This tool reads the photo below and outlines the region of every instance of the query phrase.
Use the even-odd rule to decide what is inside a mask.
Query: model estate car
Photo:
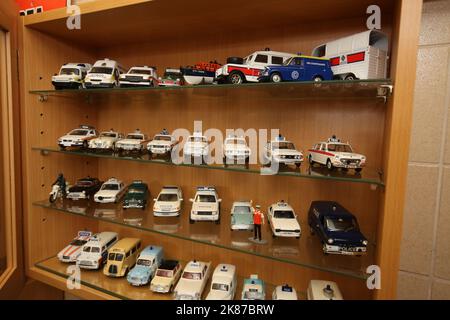
[[[89,149],[96,151],[98,150],[102,150],[115,151],[115,145],[118,140],[123,139],[123,134],[118,132],[116,132],[112,129],[108,131],[101,132],[99,136],[90,140],[88,145]]]
[[[254,274],[256,275],[250,275],[250,278],[244,279],[244,283],[242,291],[241,298],[243,300],[265,300],[265,284],[263,280],[258,278],[258,275]]]
[[[200,133],[198,132],[194,132],[193,136],[189,136],[183,148],[184,157],[186,158],[190,158],[194,157],[194,158],[207,156],[209,152],[209,142],[207,138]]]
[[[91,237],[89,241],[83,246],[81,254],[78,257],[76,263],[80,268],[89,269],[99,269],[106,261],[108,257],[108,251],[118,240],[118,234],[114,232],[101,232]]]
[[[80,125],[80,127],[73,130],[58,139],[58,144],[62,150],[66,149],[68,147],[82,147],[87,149],[89,145],[89,141],[97,136],[97,132],[94,127],[86,125]]]
[[[65,89],[81,89],[84,85],[84,80],[88,71],[91,69],[91,65],[87,63],[65,63],[60,69],[59,74],[55,74],[52,78],[52,83],[56,90]]]
[[[94,196],[94,201],[100,203],[117,203],[121,198],[124,194],[125,190],[125,186],[123,182],[115,178],[111,178],[103,183],[100,189]]]
[[[120,153],[125,152],[123,151],[132,152],[140,152],[144,150],[144,145],[147,141],[148,139],[147,135],[142,133],[138,128],[135,132],[129,133],[127,135],[124,139],[121,139],[116,142],[116,151]]]
[[[168,293],[172,292],[181,275],[182,267],[179,261],[173,260],[163,260],[162,262],[156,271],[155,275],[152,280],[150,286],[150,290],[154,292],[161,293]]]
[[[180,279],[177,284],[174,291],[174,296],[175,300],[200,300],[203,292],[205,288],[210,275],[211,262],[205,262],[193,260],[186,264]]]
[[[120,87],[150,87],[154,86],[158,84],[158,78],[155,67],[141,66],[136,66],[131,68],[127,73],[120,75],[119,80]]]
[[[299,55],[301,56],[296,56],[289,59],[282,65],[268,66],[261,72],[261,76],[257,79],[261,82],[269,81],[271,82],[294,81],[312,81],[333,80],[333,72],[332,72],[329,59],[305,56]]]
[[[89,71],[85,79],[85,88],[111,88],[119,86],[119,78],[122,73],[124,73],[124,70],[119,63],[113,60],[107,59],[97,61]]]
[[[272,300],[298,300],[297,292],[296,292],[295,288],[292,287],[286,284],[287,285],[281,285],[276,287],[273,292],[272,296]]]
[[[314,145],[312,149],[309,150],[309,157],[308,159],[311,165],[317,164],[325,165],[329,170],[333,170],[334,168],[353,169],[357,172],[361,172],[366,163],[366,157],[363,155],[354,153],[350,143],[343,143],[334,136],[325,142],[321,142]]]
[[[128,186],[127,191],[124,198],[122,207],[123,209],[134,208],[138,208],[144,210],[146,207],[148,200],[150,194],[149,193],[148,185],[140,180],[135,180]]]
[[[169,134],[168,132],[163,131],[159,134],[155,135],[151,141],[147,144],[147,149],[150,155],[166,155],[171,153],[172,149],[177,143],[177,142],[174,136]]]
[[[225,82],[233,84],[240,84],[244,82],[258,82],[258,78],[266,66],[273,65],[282,65],[288,58],[295,56],[295,54],[272,51],[268,48],[264,51],[257,51],[244,58],[236,57],[229,57],[226,64],[216,70],[216,79],[220,82]]]
[[[213,272],[210,290],[205,300],[234,300],[235,295],[237,286],[237,281],[236,268],[234,265],[226,264],[218,264]]]
[[[279,164],[286,164],[284,165],[294,164],[299,168],[304,159],[302,152],[296,150],[294,143],[286,140],[285,137],[280,136],[276,139],[267,143],[264,150],[264,156],[270,163],[275,162]]]
[[[301,233],[301,229],[294,210],[290,205],[282,200],[282,201],[276,203],[271,205],[268,209],[268,221],[272,231],[274,237],[293,237],[300,238]]]
[[[220,222],[220,204],[222,200],[219,197],[215,187],[203,186],[201,187],[197,187],[197,191],[194,198],[189,200],[192,202],[192,208],[190,214],[190,223],[194,223],[196,221],[213,221],[217,224],[221,223]]]
[[[307,300],[343,300],[343,297],[339,289],[339,288],[335,282],[320,280],[311,280],[308,287],[307,292]]]
[[[69,188],[67,196],[68,199],[76,200],[83,199],[89,199],[96,194],[99,190],[102,184],[102,182],[96,178],[91,178],[90,176],[77,180],[76,184]]]
[[[79,231],[77,235],[70,243],[70,244],[60,251],[57,255],[58,259],[62,262],[70,263],[75,262],[78,257],[81,253],[82,247],[88,242],[92,235],[92,232],[86,231]]]
[[[175,69],[167,68],[163,76],[158,78],[158,84],[159,86],[168,87],[175,87],[182,86],[184,83],[183,79],[183,75],[180,69]]]
[[[163,251],[162,247],[156,246],[146,246],[140,253],[137,259],[135,267],[131,269],[127,276],[127,280],[131,285],[136,286],[142,286],[148,284],[154,276],[156,271],[161,263],[163,258]]]
[[[233,163],[236,161],[239,163],[245,162],[248,165],[251,153],[251,149],[248,146],[246,141],[244,137],[229,137],[225,139],[223,147],[224,159],[224,164]]]
[[[253,219],[254,209],[252,206],[252,202],[244,200],[245,201],[237,201],[233,203],[231,210],[231,230],[253,230]]]
[[[323,252],[327,254],[358,255],[366,254],[368,242],[361,232],[355,216],[342,206],[336,202],[330,201],[313,201],[308,212],[308,223],[313,234],[316,233],[320,239],[323,245]]]
[[[153,209],[154,216],[179,216],[180,214],[183,201],[183,197],[181,188],[177,186],[164,186],[160,192],[158,196],[154,201],[155,201]]]

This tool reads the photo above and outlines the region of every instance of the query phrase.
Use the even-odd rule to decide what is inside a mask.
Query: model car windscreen
[[[133,194],[140,194],[144,193],[144,190],[142,189],[134,188],[130,188],[128,191],[128,193]]]
[[[160,194],[158,198],[158,201],[167,202],[173,202],[178,201],[178,196],[175,194]]]
[[[226,142],[226,144],[243,145],[247,144],[246,143],[246,141],[242,139],[227,139]]]
[[[122,261],[124,257],[124,255],[120,253],[110,253],[108,257],[108,260],[113,261]]]
[[[196,202],[205,202],[212,203],[216,202],[216,197],[213,195],[197,195]]]
[[[84,180],[80,180],[78,181],[77,182],[77,186],[85,187],[89,187],[93,185],[93,182],[91,181]]]
[[[74,129],[76,130],[72,130],[69,134],[70,135],[80,136],[84,136],[88,134],[89,131],[88,130]]]
[[[79,75],[80,73],[78,69],[74,68],[64,68],[60,70],[60,75]]]
[[[204,137],[189,137],[188,142],[202,142],[206,143],[206,138]]]
[[[159,141],[171,141],[171,137],[165,136],[156,136],[155,135],[154,140]]]
[[[176,80],[180,79],[182,76],[182,74],[180,73],[166,72],[165,71],[164,76],[165,79]]]
[[[138,259],[136,264],[138,265],[145,266],[151,266],[152,264],[150,260],[144,259]]]
[[[83,252],[90,253],[88,252],[94,253],[98,253],[100,252],[100,248],[98,247],[85,246],[84,248],[83,246]]]
[[[352,149],[349,145],[341,144],[328,144],[328,149],[329,151],[338,152],[343,152],[352,153]]]
[[[103,137],[107,137],[116,138],[117,136],[117,134],[116,133],[104,132],[99,136]]]
[[[249,214],[251,211],[250,207],[246,206],[238,206],[234,207],[234,213],[237,214]]]
[[[225,291],[228,292],[229,290],[229,286],[228,284],[214,283],[213,282],[212,289],[213,290]]]
[[[292,211],[286,210],[277,210],[275,211],[274,212],[274,218],[285,219],[294,219],[295,217],[294,213]]]
[[[103,67],[93,67],[89,72],[89,73],[94,74],[94,73],[103,74],[112,74],[113,72],[113,68]]]
[[[74,239],[70,244],[70,245],[77,246],[81,246],[85,244],[86,243],[88,242],[86,240]]]
[[[135,134],[128,134],[127,137],[127,139],[142,140],[143,140],[143,135]]]
[[[252,55],[245,57],[243,60],[243,64],[246,64],[252,60],[253,56],[254,55]]]
[[[340,219],[332,218],[326,218],[325,220],[325,224],[328,230],[336,232],[336,231],[347,232],[357,230],[357,226],[354,220],[355,219],[344,219],[338,218]]]
[[[101,190],[118,191],[119,189],[119,185],[117,184],[106,184],[102,186]]]
[[[138,74],[151,75],[151,71],[150,70],[142,69],[133,69],[129,71],[129,74]]]
[[[201,273],[188,272],[186,271],[184,272],[182,277],[185,279],[192,280],[201,280],[202,276],[201,278]]]
[[[169,278],[173,277],[173,271],[169,270],[165,270],[159,269],[158,271],[157,269],[156,275],[160,277],[165,277]]]
[[[289,142],[275,142],[277,143],[273,143],[272,147],[273,149],[290,150],[295,150],[295,147],[293,143]]]

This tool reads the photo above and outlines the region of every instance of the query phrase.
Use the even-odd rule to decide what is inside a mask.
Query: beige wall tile
[[[447,282],[439,280],[434,280],[432,286],[432,290],[431,299],[436,300],[450,300],[450,282]]]
[[[446,0],[439,0],[435,1],[429,1],[424,3],[422,18],[422,24],[420,38],[420,44],[423,45],[447,43],[450,43],[450,1]]]
[[[448,69],[449,54],[450,50],[446,47],[434,47],[432,48],[420,48],[418,55],[418,63],[413,115],[413,122],[411,140],[410,157],[410,161],[419,162],[430,162],[437,163],[440,158],[442,136],[444,123],[443,118],[445,114],[446,108],[447,73]]]
[[[397,299],[402,300],[423,300],[428,299],[429,294],[430,282],[429,278],[408,273],[404,272],[399,272],[398,278],[397,295]]]
[[[441,278],[450,280],[450,168],[446,168],[444,171],[442,186],[440,206],[438,223],[435,262],[434,275]]]

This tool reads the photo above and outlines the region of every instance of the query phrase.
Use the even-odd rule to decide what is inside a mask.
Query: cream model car
[[[214,187],[197,187],[197,191],[195,197],[189,200],[192,202],[192,207],[189,220],[191,224],[197,221],[213,221],[217,224],[221,223],[220,222],[220,204],[223,199],[220,199],[216,190]]]
[[[97,132],[94,127],[86,125],[81,125],[80,127],[71,131],[58,139],[58,144],[62,150],[66,149],[68,147],[82,147],[88,149],[89,141],[97,137]]]
[[[118,240],[118,234],[114,232],[102,232],[95,235],[83,246],[81,254],[78,257],[76,263],[80,268],[87,269],[99,269],[107,260],[108,251]]]
[[[176,138],[168,133],[168,132],[164,131],[163,132],[154,136],[152,141],[150,141],[147,145],[147,149],[150,155],[163,155],[170,154],[170,151],[171,153],[173,147],[177,144]]]
[[[248,146],[246,141],[244,137],[229,137],[225,139],[223,147],[224,159],[225,164],[233,163],[236,161],[239,163],[245,162],[248,165],[251,153],[251,149]]]
[[[158,216],[162,217],[163,216],[167,217],[172,216],[179,216],[180,214],[183,201],[183,197],[181,188],[177,186],[164,186],[156,199],[154,199],[155,203],[154,202],[153,210],[154,216]]]
[[[361,172],[366,163],[366,157],[360,154],[354,153],[350,143],[343,143],[334,136],[326,142],[317,143],[313,148],[309,150],[309,155],[308,159],[311,165],[317,163],[326,166],[329,170],[333,170],[334,168],[353,169],[357,172]]]
[[[58,259],[62,262],[70,263],[75,262],[79,255],[81,254],[82,246],[88,242],[92,235],[92,232],[86,231],[79,231],[77,235],[70,243],[70,244],[60,251],[57,255]]]
[[[163,260],[163,261],[156,271],[155,275],[152,280],[150,286],[150,290],[154,292],[161,293],[168,293],[173,292],[173,289],[178,281],[180,277],[182,271],[182,267],[179,261],[173,260]]]
[[[187,141],[184,146],[183,150],[185,159],[187,157],[203,157],[208,156],[209,150],[209,143],[207,138],[200,133],[196,132],[191,136],[189,136]]]
[[[234,265],[226,264],[220,264],[216,266],[216,267],[214,272],[212,276],[211,286],[210,291],[205,300],[234,300],[235,295],[236,291],[237,283],[236,267]]]
[[[112,130],[108,131],[101,132],[99,136],[89,141],[89,149],[94,150],[107,150],[114,151],[115,149],[115,145],[118,140],[123,139],[123,134],[121,133],[115,132],[115,131],[111,129]]]
[[[122,73],[124,73],[124,70],[119,63],[113,60],[108,59],[104,59],[96,62],[95,63],[86,76],[85,81],[85,88],[111,88],[119,86],[119,78]]]
[[[115,178],[111,178],[102,184],[100,189],[94,196],[94,201],[100,203],[117,203],[125,193],[125,186],[123,182]]]
[[[155,67],[141,66],[132,67],[127,73],[120,75],[119,80],[120,87],[152,87],[158,84],[158,78]]]
[[[264,156],[270,163],[274,162],[287,165],[294,164],[299,168],[304,160],[302,152],[296,150],[294,143],[287,141],[284,137],[280,136],[275,140],[267,143],[264,150]]]
[[[287,285],[283,285],[277,286],[273,292],[272,296],[272,300],[298,300],[297,292],[296,292],[295,288],[292,287],[286,284]]]
[[[183,271],[182,275],[174,291],[174,296],[175,300],[201,300],[202,294],[205,288],[210,275],[210,270],[211,262],[203,262],[194,260],[189,262],[185,267]]]
[[[120,153],[125,151],[130,152],[140,152],[144,150],[144,145],[148,140],[148,139],[147,135],[142,133],[138,128],[135,132],[127,134],[126,138],[118,140],[116,143],[116,151]]]
[[[84,87],[84,80],[86,76],[88,71],[91,69],[91,65],[87,63],[65,63],[60,69],[59,74],[55,74],[52,78],[52,83],[56,90],[65,89],[79,89]]]
[[[271,205],[268,209],[268,220],[274,237],[293,237],[300,238],[301,232],[300,224],[297,220],[297,216],[293,208],[287,203],[283,201],[281,201]]]
[[[320,280],[311,280],[308,287],[307,292],[307,300],[343,300],[343,297],[339,289],[339,288],[335,282]]]

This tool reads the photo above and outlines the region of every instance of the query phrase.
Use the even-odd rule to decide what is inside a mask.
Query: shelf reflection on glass
[[[267,244],[256,244],[250,240],[253,234],[251,231],[231,231],[229,212],[221,211],[221,221],[219,225],[209,222],[197,222],[193,224],[189,224],[189,209],[185,207],[180,217],[154,217],[150,210],[132,209],[123,210],[120,205],[104,205],[84,200],[75,201],[69,200],[58,201],[52,204],[47,201],[37,201],[32,204],[59,212],[83,216],[90,218],[128,226],[146,231],[158,233],[177,238],[201,243],[276,260],[310,268],[326,271],[361,279],[367,278],[366,267],[373,264],[375,248],[374,241],[370,241],[367,255],[361,257],[330,255],[323,255],[322,247],[318,238],[309,234],[306,221],[300,221],[303,232],[300,239],[290,238],[273,238],[267,223],[263,227],[263,239],[267,240]]]

